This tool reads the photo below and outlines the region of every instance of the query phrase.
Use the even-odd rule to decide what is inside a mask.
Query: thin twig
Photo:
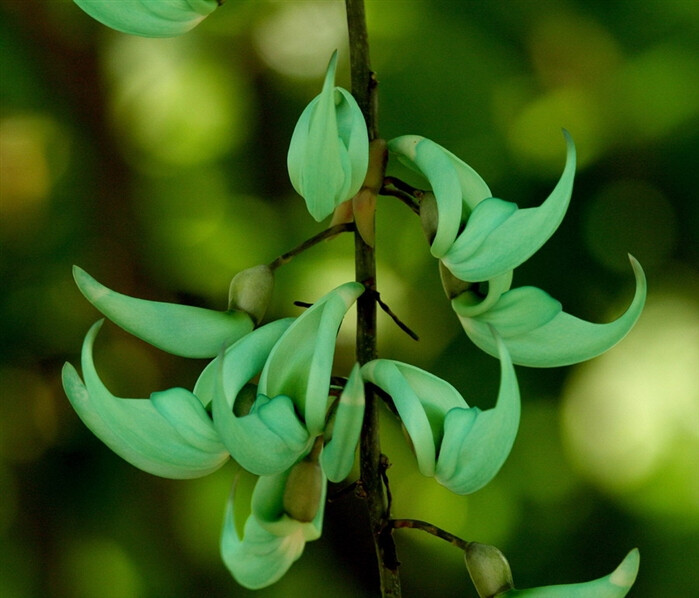
[[[355,227],[354,223],[341,223],[327,229],[308,239],[296,247],[273,260],[268,266],[273,270],[291,261],[294,257],[319,243],[324,240],[329,239],[341,233],[355,231]]]
[[[398,318],[398,317],[390,308],[386,303],[381,300],[380,293],[375,291],[376,299],[378,304],[385,313],[391,317],[398,327],[411,337],[414,341],[419,341],[419,338],[417,334]]]
[[[424,521],[412,519],[394,519],[390,521],[390,526],[395,529],[404,528],[419,529],[446,541],[464,551],[470,543],[434,525]]]

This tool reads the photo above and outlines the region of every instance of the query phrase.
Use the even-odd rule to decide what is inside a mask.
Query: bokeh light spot
[[[687,273],[684,290],[675,294],[651,295],[639,323],[622,344],[595,360],[579,367],[569,381],[564,392],[562,420],[564,438],[572,463],[586,478],[599,487],[637,505],[641,495],[655,496],[654,500],[640,501],[645,510],[682,512],[683,516],[699,517],[697,454],[699,454],[699,377],[696,366],[699,361],[699,306],[696,301],[697,281]],[[686,294],[693,287],[695,295]]]

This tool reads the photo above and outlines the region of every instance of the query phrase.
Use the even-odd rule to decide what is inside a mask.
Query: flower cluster
[[[162,350],[187,358],[211,358],[192,389],[175,388],[153,393],[147,400],[114,397],[100,379],[93,361],[93,345],[102,322],[92,325],[85,339],[81,356],[82,378],[70,363],[63,368],[63,383],[67,396],[83,422],[118,455],[147,472],[171,478],[194,478],[213,472],[231,459],[258,477],[242,532],[234,522],[242,504],[234,489],[226,508],[220,554],[237,582],[253,590],[276,582],[301,555],[306,543],[321,537],[327,482],[342,482],[352,471],[364,416],[365,384],[371,384],[389,397],[411,442],[420,472],[461,495],[482,489],[499,471],[512,449],[520,421],[520,396],[514,366],[554,367],[591,359],[620,341],[638,319],[645,300],[645,278],[639,263],[630,257],[636,280],[636,293],[627,311],[613,323],[595,325],[563,312],[560,303],[536,287],[511,288],[514,269],[528,259],[556,232],[571,199],[575,165],[575,147],[566,131],[567,156],[564,172],[548,198],[539,207],[525,209],[493,196],[488,186],[473,169],[435,142],[411,134],[388,141],[388,150],[424,177],[430,188],[420,193],[420,218],[433,256],[439,260],[444,289],[463,328],[476,345],[500,361],[500,385],[495,407],[483,411],[470,405],[451,384],[413,365],[382,358],[354,366],[345,378],[332,377],[336,337],[348,309],[366,289],[358,282],[347,282],[318,299],[301,316],[262,323],[273,285],[273,272],[263,265],[239,273],[231,282],[228,310],[218,311],[133,298],[108,289],[76,266],[74,276],[81,293],[105,316],[129,332]],[[335,84],[337,53],[331,59],[321,92],[304,110],[292,135],[287,162],[292,185],[304,199],[310,216],[320,222],[365,189],[370,152],[363,116],[351,93]],[[467,567],[481,596],[598,596],[623,597],[633,582],[639,559],[634,551],[611,576],[583,585],[514,590],[504,556],[472,543],[466,554]],[[75,1],[89,13],[118,30],[153,36],[175,35],[192,27],[218,5],[214,0],[131,2]]]

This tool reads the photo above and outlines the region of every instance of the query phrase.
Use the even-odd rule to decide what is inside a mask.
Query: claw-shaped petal
[[[328,479],[333,482],[339,482],[345,479],[351,471],[362,426],[365,403],[364,386],[358,363],[352,370],[346,385],[341,394],[336,413],[332,422],[332,435],[330,440],[324,448],[320,458],[322,468]]]
[[[260,377],[259,392],[269,397],[284,395],[292,398],[311,436],[316,436],[324,431],[331,373],[337,334],[341,323],[347,311],[364,289],[360,283],[350,282],[338,287],[318,300],[291,325],[271,351]]]
[[[274,395],[271,399],[263,393],[259,394],[249,413],[238,417],[233,410],[236,399],[247,382],[261,370],[272,349],[293,320],[287,319],[276,321],[257,329],[230,347],[204,370],[195,387],[195,393],[199,389],[213,393],[212,409],[215,425],[224,444],[236,461],[247,470],[258,475],[267,475],[280,472],[288,468],[302,456],[310,447],[312,440],[305,427],[296,414],[292,400],[286,395]]]
[[[640,557],[638,549],[632,549],[618,567],[610,574],[592,581],[581,583],[556,585],[522,590],[512,589],[496,595],[496,598],[622,598],[626,596],[634,583],[639,569]]]
[[[78,287],[85,297],[100,311],[112,321],[130,333],[163,350],[179,356],[194,358],[206,358],[216,356],[222,349],[252,331],[253,322],[250,316],[244,312],[234,311],[221,312],[202,308],[140,299],[117,293],[102,285],[80,268],[74,265],[73,274]]]
[[[319,222],[333,212],[338,205],[354,196],[360,189],[367,172],[369,155],[369,145],[366,125],[359,106],[348,91],[334,85],[337,57],[336,51],[330,60],[321,94],[312,100],[303,112],[294,130],[290,144],[287,161],[290,179],[296,191],[305,199],[309,213]]]
[[[428,139],[414,135],[406,135],[391,140],[388,144],[389,150],[398,155],[399,159],[412,169],[418,171],[429,181],[437,201],[438,217],[438,224],[431,243],[431,254],[439,259],[445,255],[456,240],[460,227],[472,209],[485,199],[492,196],[490,189],[480,176],[472,168],[442,147]]]
[[[467,494],[475,492],[487,484],[499,471],[509,455],[518,431],[521,410],[518,384],[511,359],[501,338],[495,335],[501,367],[500,391],[495,407],[485,411],[475,408],[449,410],[444,420],[444,434],[436,467],[435,478],[446,487],[458,494]]]
[[[500,469],[510,452],[518,429],[520,414],[520,399],[515,373],[504,343],[495,338],[501,362],[501,385],[496,407],[485,411],[469,406],[455,388],[443,380],[411,365],[380,359],[363,365],[362,372],[365,379],[375,384],[391,396],[413,445],[420,472],[427,476],[433,476],[443,485],[456,493],[465,494],[478,490],[490,481]]]
[[[572,193],[576,159],[575,146],[568,132],[563,130],[567,146],[566,163],[562,175],[549,197],[539,206],[534,208],[518,209],[515,204],[491,197],[480,202],[473,210],[463,231],[442,258],[443,262],[458,279],[470,281],[483,281],[491,279],[517,267],[532,256],[553,234],[560,224],[567,210]]]
[[[102,321],[92,326],[85,339],[82,352],[83,382],[74,367],[67,363],[63,370],[63,385],[68,398],[81,419],[96,436],[123,458],[140,469],[156,475],[172,478],[193,478],[208,474],[222,466],[229,457],[200,401],[190,392],[178,387],[154,394],[152,399],[124,399],[113,396],[104,385],[96,372],[92,357],[93,343]]]
[[[77,5],[93,18],[107,26],[121,32],[147,37],[170,37],[182,34],[190,30],[219,6],[218,0],[74,0]]]
[[[324,479],[316,516],[313,521],[307,522],[296,521],[284,513],[283,504],[284,489],[289,475],[287,471],[280,474],[260,477],[253,492],[252,503],[252,511],[245,524],[243,536],[239,536],[235,524],[235,487],[228,502],[221,539],[221,553],[224,562],[235,579],[242,585],[250,589],[258,589],[272,584],[279,580],[302,554],[306,542],[317,539],[321,535],[324,510],[326,484]]]
[[[534,287],[521,287],[504,292],[491,308],[476,315],[469,316],[469,307],[458,297],[451,303],[467,334],[478,347],[492,355],[497,355],[496,344],[490,332],[491,325],[503,339],[514,363],[531,367],[555,367],[573,364],[590,359],[608,350],[622,339],[631,330],[641,313],[645,302],[647,286],[644,273],[638,261],[629,256],[636,280],[636,289],[634,298],[624,314],[612,322],[604,324],[590,323],[563,312],[560,303],[543,291]]]

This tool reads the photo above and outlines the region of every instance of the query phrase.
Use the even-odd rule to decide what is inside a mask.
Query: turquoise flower
[[[89,15],[106,26],[121,32],[146,37],[170,37],[180,35],[192,29],[221,4],[224,0],[74,0],[77,5]]]
[[[459,280],[474,282],[485,281],[504,274],[526,261],[551,237],[562,221],[571,198],[575,166],[575,147],[569,134],[564,131],[567,148],[566,164],[560,179],[548,198],[537,208],[519,209],[516,204],[492,197],[489,187],[472,168],[445,149],[428,139],[412,135],[399,137],[390,141],[387,146],[403,162],[426,177],[431,185],[436,206],[421,206],[421,211],[436,212],[425,224],[433,256],[440,259]]]
[[[284,320],[270,323],[249,334],[230,347],[203,371],[193,392],[213,397],[212,408],[214,423],[222,441],[236,461],[247,470],[258,475],[273,475],[285,471],[310,451],[318,436],[329,434],[327,445],[320,458],[323,469],[330,480],[341,481],[351,468],[363,418],[364,396],[359,367],[355,366],[340,396],[336,410],[331,411],[330,384],[336,337],[341,323],[347,311],[364,289],[362,284],[351,282],[340,286],[317,301],[290,325]],[[247,383],[261,370],[259,382],[248,406],[240,406]]]
[[[369,154],[368,135],[364,118],[358,105],[350,92],[334,85],[337,57],[337,50],[331,57],[321,93],[309,103],[301,115],[294,130],[290,144],[287,161],[289,176],[295,190],[305,199],[308,211],[316,221],[320,221],[332,213],[339,204],[353,197],[360,189],[367,173]]]
[[[63,387],[74,409],[88,428],[117,454],[138,468],[155,475],[171,478],[192,478],[206,475],[221,467],[229,459],[229,453],[223,445],[202,401],[194,394],[182,388],[175,388],[151,394],[150,399],[123,399],[111,394],[97,374],[92,357],[93,343],[103,321],[99,321],[90,328],[84,342],[81,359],[84,382],[71,364],[66,363],[63,369]]]
[[[231,493],[226,510],[220,546],[223,561],[238,583],[249,589],[259,589],[277,582],[301,555],[307,542],[321,537],[326,493],[326,479],[321,467],[314,470],[315,478],[305,487],[295,486],[291,480],[292,470],[269,476],[263,476],[258,479],[252,496],[251,513],[246,520],[242,535],[238,533],[235,522],[236,492]],[[307,511],[301,520],[288,513],[285,498],[290,491],[302,496]],[[299,466],[308,465],[312,468],[314,463],[300,462]]]
[[[509,455],[517,433],[520,416],[520,400],[518,386],[512,362],[504,344],[495,333],[491,333],[498,350],[501,366],[500,390],[495,408],[482,411],[476,407],[469,407],[459,392],[447,382],[429,373],[411,365],[383,359],[371,361],[362,367],[362,374],[365,380],[373,383],[391,396],[402,422],[411,440],[420,472],[426,476],[434,476],[437,481],[455,493],[466,494],[474,492],[486,485],[498,472]]]
[[[180,356],[194,358],[207,358],[216,356],[224,346],[229,345],[253,330],[254,322],[250,315],[240,310],[217,311],[196,307],[139,299],[115,292],[102,285],[79,267],[73,266],[73,273],[77,286],[83,294],[95,307],[112,321],[133,335],[167,352]]]
[[[588,582],[547,586],[521,590],[515,589],[509,565],[503,554],[493,546],[475,543],[469,543],[465,551],[466,566],[480,598],[624,598],[632,587],[638,574],[640,555],[638,549],[631,550],[616,569],[611,574]]]
[[[497,347],[490,332],[491,327],[497,331],[505,343],[514,363],[531,367],[555,367],[569,365],[590,359],[606,351],[622,340],[635,324],[644,308],[647,289],[646,279],[639,262],[629,255],[636,281],[636,289],[632,302],[624,313],[612,322],[601,324],[584,321],[563,311],[560,303],[541,289],[529,286],[511,289],[512,272],[489,281],[485,298],[473,290],[467,290],[452,299],[452,306],[469,338],[480,348],[491,355],[497,356]]]

